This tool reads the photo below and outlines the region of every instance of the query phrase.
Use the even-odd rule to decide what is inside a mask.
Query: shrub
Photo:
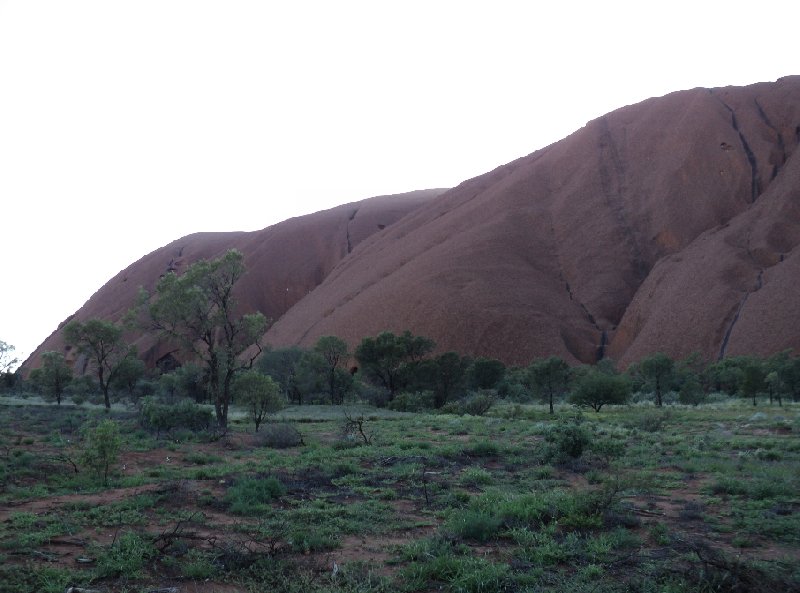
[[[408,412],[417,412],[434,408],[434,395],[432,391],[428,390],[413,392],[403,392],[396,395],[394,399],[390,402],[388,407],[393,410]]]
[[[636,428],[646,432],[654,433],[658,432],[662,429],[665,422],[671,417],[671,413],[668,411],[655,411],[651,412],[646,412],[641,414],[629,424],[629,428]]]
[[[179,428],[189,429],[195,431],[208,429],[211,424],[213,416],[210,410],[188,400],[181,401],[177,404],[160,404],[153,397],[145,398],[142,404],[140,416],[140,424],[145,428],[156,431],[157,435],[163,431],[167,432]]]
[[[576,459],[580,457],[591,442],[591,435],[587,429],[575,421],[565,421],[557,424],[548,431],[545,436],[546,440],[551,446],[547,456],[563,461],[569,458]]]
[[[478,441],[474,441],[465,446],[462,450],[463,454],[473,457],[489,457],[497,455],[500,451],[499,447],[494,442],[483,440]]]
[[[263,511],[272,500],[285,494],[286,490],[282,483],[274,477],[266,478],[243,478],[228,489],[224,499],[228,505],[231,513],[241,515],[253,515]]]
[[[100,578],[118,577],[137,578],[142,576],[142,569],[147,561],[155,554],[155,548],[149,541],[134,532],[125,531],[106,549],[101,551],[97,556],[96,573]]]
[[[303,439],[301,434],[294,425],[287,423],[273,423],[265,425],[261,439],[262,444],[267,447],[279,449],[288,448],[299,446],[304,444]]]
[[[112,465],[116,463],[122,442],[117,423],[107,418],[95,426],[87,426],[82,430],[84,441],[81,462],[90,468],[97,476],[102,477],[104,486],[108,484],[108,476]]]
[[[495,398],[492,392],[481,391],[471,393],[463,399],[445,404],[441,409],[444,413],[463,415],[482,416],[487,413],[494,403]]]

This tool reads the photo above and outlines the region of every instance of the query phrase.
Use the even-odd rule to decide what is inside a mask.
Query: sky
[[[748,84],[800,73],[792,24],[800,18],[800,3],[784,1],[753,2],[704,0],[663,2],[570,2],[437,0],[365,1],[0,0],[0,221],[3,262],[0,290],[0,340],[12,344],[23,359],[110,278],[144,255],[184,235],[200,231],[257,230],[286,219],[373,196],[434,187],[450,187],[556,141],[613,109],[681,89]]]

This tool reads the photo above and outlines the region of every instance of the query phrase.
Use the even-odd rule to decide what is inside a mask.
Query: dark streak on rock
[[[773,165],[770,181],[774,180],[780,169],[785,164],[786,158],[786,152],[784,139],[780,131],[774,126],[757,99],[753,99],[759,115],[763,122],[775,133],[777,140],[777,148],[779,152],[776,161]]]
[[[756,159],[744,135],[739,128],[737,119],[734,110],[722,99],[711,90],[711,94],[727,109],[731,116],[731,123],[732,127],[739,137],[741,143],[745,153],[746,157],[751,169],[751,203],[755,201],[760,194],[761,190],[761,184],[758,172]]]
[[[346,234],[347,252],[349,255],[352,251],[352,246],[350,232],[350,224],[356,216],[358,209],[354,209],[349,216],[346,230]]]

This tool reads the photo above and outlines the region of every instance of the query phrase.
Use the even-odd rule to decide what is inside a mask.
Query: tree
[[[246,407],[255,425],[255,430],[258,431],[263,419],[269,414],[275,413],[284,407],[284,403],[280,395],[280,389],[277,383],[270,377],[255,371],[247,371],[238,375],[234,381],[233,390],[235,400]]]
[[[675,368],[674,385],[678,392],[678,400],[681,404],[696,405],[702,403],[705,399],[706,394],[703,385],[706,379],[706,375],[705,371],[706,365],[699,353],[695,352],[676,363]]]
[[[14,385],[16,376],[12,371],[19,361],[14,355],[15,347],[12,345],[0,340],[0,378],[3,382],[3,387],[10,388]]]
[[[48,351],[43,353],[41,357],[42,365],[41,367],[32,371],[30,377],[31,382],[39,388],[45,397],[52,398],[60,405],[65,390],[72,379],[73,375],[72,369],[65,361],[63,354],[55,351]]]
[[[131,354],[122,360],[119,365],[112,381],[112,386],[118,389],[125,390],[129,398],[133,399],[136,386],[146,373],[146,367],[144,362],[135,355],[135,350],[131,349]]]
[[[390,402],[395,394],[403,388],[407,382],[407,377],[405,373],[409,364],[419,362],[435,348],[435,343],[428,338],[413,335],[407,330],[401,336],[397,336],[391,332],[384,332],[375,337],[365,337],[356,349],[355,356],[359,363],[364,374],[368,379],[385,388],[388,392]]]
[[[112,465],[116,463],[122,442],[118,424],[112,420],[108,419],[102,421],[94,427],[88,426],[82,430],[84,440],[81,461],[91,469],[97,475],[102,477],[104,486],[108,486],[108,476]]]
[[[10,373],[12,368],[20,361],[13,355],[15,350],[14,346],[5,342],[0,339],[0,374],[5,374]]]
[[[314,347],[315,351],[322,356],[326,363],[328,389],[332,404],[343,403],[345,392],[343,389],[347,382],[340,371],[344,370],[340,367],[345,364],[349,356],[348,344],[343,340],[335,336],[321,336]]]
[[[630,381],[625,375],[613,374],[594,368],[589,368],[581,373],[576,382],[575,388],[568,398],[570,402],[580,407],[591,407],[596,413],[605,405],[622,404],[626,402],[630,394]]]
[[[757,396],[766,391],[768,386],[766,381],[767,373],[764,362],[753,357],[746,357],[747,359],[742,366],[742,373],[739,391],[743,397],[751,398],[753,406],[757,406]]]
[[[782,405],[782,401],[783,397],[792,397],[796,402],[800,394],[800,358],[790,356],[791,352],[790,349],[776,354],[769,358],[766,363],[768,373],[766,379],[767,384],[770,394],[770,403],[774,397],[778,399],[779,405]]]
[[[230,250],[221,257],[211,260],[201,260],[193,264],[179,277],[171,271],[160,280],[149,306],[149,313],[154,328],[160,330],[164,336],[175,340],[183,350],[203,366],[206,389],[214,404],[217,421],[222,428],[227,427],[228,411],[231,400],[233,380],[238,373],[251,368],[255,359],[262,351],[260,341],[267,328],[267,319],[259,312],[240,316],[233,292],[236,283],[245,274],[244,255],[236,250]]]
[[[124,342],[122,335],[123,331],[122,327],[112,322],[94,318],[83,323],[76,321],[70,322],[64,329],[65,338],[67,343],[78,348],[79,353],[86,355],[94,367],[104,398],[105,409],[110,409],[110,402],[109,391],[110,385],[124,360],[132,354],[131,348]]]
[[[660,352],[657,352],[643,359],[639,363],[639,370],[646,386],[654,392],[656,406],[661,407],[663,404],[663,394],[672,388],[675,378],[675,368],[674,361],[665,354]]]
[[[429,389],[433,392],[433,405],[437,410],[454,398],[455,394],[465,386],[470,362],[468,358],[463,358],[455,352],[445,352],[432,359],[426,360],[410,365],[407,370],[413,377],[409,379],[411,383],[417,383],[418,388]]]
[[[474,359],[470,367],[469,373],[471,388],[476,389],[494,389],[503,379],[506,372],[506,367],[501,361],[494,359],[481,358]]]
[[[745,361],[743,357],[728,357],[717,361],[709,365],[706,370],[711,384],[715,390],[727,393],[729,395],[735,395],[741,384]]]
[[[549,413],[554,414],[554,398],[563,396],[568,389],[571,376],[570,366],[562,359],[556,356],[534,361],[528,369],[528,382],[536,394],[545,401],[549,403]]]
[[[299,406],[303,404],[303,392],[299,388],[297,377],[297,367],[304,353],[303,349],[295,346],[270,350],[265,350],[255,363],[255,367],[262,373],[270,376],[280,384],[287,401],[296,401]]]

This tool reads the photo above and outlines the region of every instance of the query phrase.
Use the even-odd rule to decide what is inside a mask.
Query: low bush
[[[265,510],[271,501],[285,494],[286,490],[283,484],[275,476],[265,478],[244,478],[238,481],[227,490],[224,500],[228,505],[231,513],[239,515],[255,515]]]
[[[396,411],[411,412],[417,412],[434,409],[434,395],[432,391],[426,390],[427,391],[407,392],[398,393],[388,405],[389,408]]]
[[[592,441],[592,434],[579,421],[570,419],[557,423],[548,430],[545,435],[545,439],[549,446],[546,455],[549,459],[561,462],[571,459],[578,459],[590,445]]]
[[[143,399],[140,415],[140,424],[145,428],[154,431],[158,434],[181,428],[195,431],[206,430],[210,427],[213,417],[211,410],[188,400],[181,401],[177,404],[166,404],[158,403],[153,397]]]
[[[96,575],[101,578],[121,577],[132,578],[138,578],[142,576],[144,567],[148,560],[154,556],[156,551],[152,543],[148,540],[133,531],[125,531],[107,548],[99,550],[96,554]]]
[[[446,529],[455,536],[463,539],[483,543],[495,537],[502,524],[502,519],[492,514],[486,512],[473,510],[457,511],[451,515],[446,524]]]
[[[445,404],[440,410],[444,413],[462,415],[483,416],[490,410],[496,400],[493,392],[483,391],[479,391],[471,393],[462,399]]]
[[[259,438],[261,443],[265,446],[271,448],[280,449],[296,447],[304,444],[303,438],[301,434],[294,425],[287,423],[271,423],[264,426],[263,431]]]

